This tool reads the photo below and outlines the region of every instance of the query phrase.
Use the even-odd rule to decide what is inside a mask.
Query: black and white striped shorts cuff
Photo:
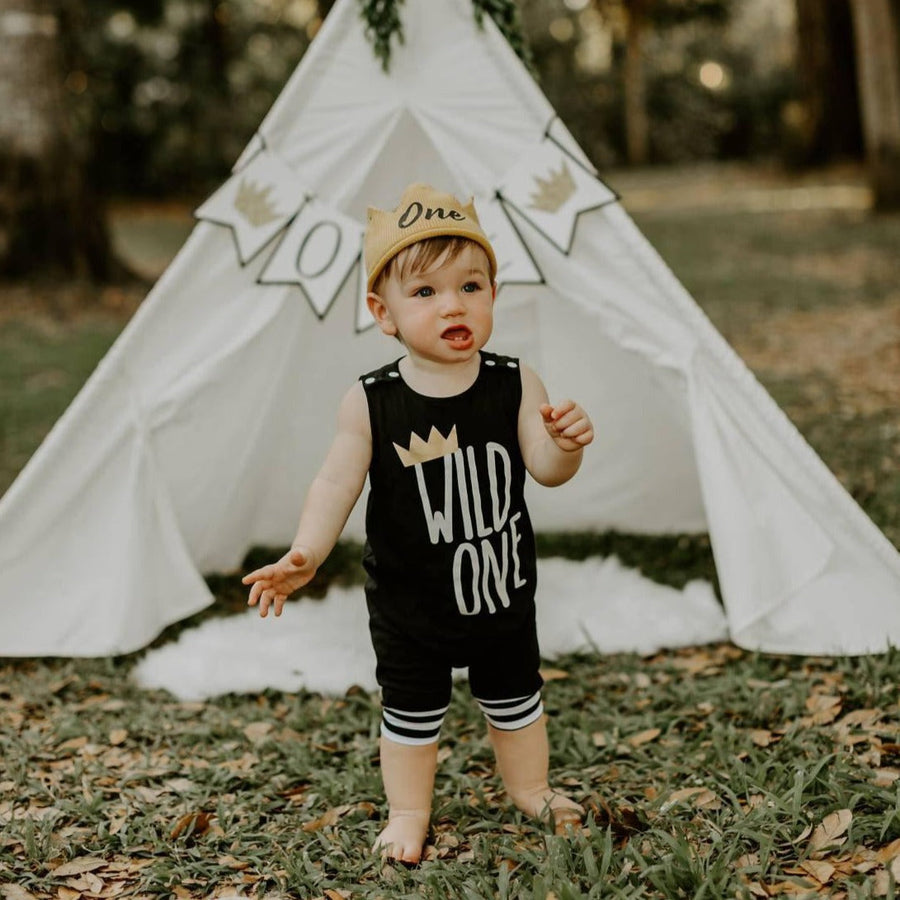
[[[536,691],[533,695],[505,700],[477,700],[488,722],[497,729],[511,731],[523,728],[538,720],[543,714],[543,708],[540,691]]]
[[[412,746],[429,744],[438,740],[443,720],[449,706],[430,711],[414,712],[385,707],[382,711],[381,735],[395,742]]]

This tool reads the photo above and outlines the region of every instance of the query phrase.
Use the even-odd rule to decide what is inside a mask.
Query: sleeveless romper
[[[376,673],[385,706],[408,710],[432,710],[449,701],[452,667],[468,667],[471,690],[479,701],[529,696],[540,690],[539,655],[535,627],[536,560],[532,527],[524,501],[525,468],[518,445],[518,420],[522,391],[518,360],[481,351],[481,366],[474,385],[459,395],[437,398],[420,395],[404,383],[396,361],[361,377],[368,403],[372,436],[364,561],[370,629],[378,664]]]

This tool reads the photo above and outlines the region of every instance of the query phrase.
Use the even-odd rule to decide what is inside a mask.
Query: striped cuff
[[[530,696],[514,698],[506,700],[478,700],[479,705],[488,722],[497,729],[509,731],[521,729],[538,720],[543,714],[543,708],[540,690]]]
[[[397,743],[414,746],[435,743],[438,739],[443,721],[449,705],[441,709],[421,712],[412,712],[384,707],[382,711],[381,735]]]

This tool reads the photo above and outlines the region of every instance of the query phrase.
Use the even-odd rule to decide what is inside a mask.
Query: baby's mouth
[[[471,336],[471,331],[467,326],[461,325],[446,328],[442,333],[441,337],[452,342],[456,341],[461,342],[468,340]]]

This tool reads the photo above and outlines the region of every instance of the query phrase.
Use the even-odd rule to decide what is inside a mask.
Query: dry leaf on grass
[[[834,724],[838,729],[848,729],[852,727],[858,727],[868,730],[872,728],[882,716],[882,710],[877,708],[871,709],[858,709],[850,711]]]
[[[900,857],[900,839],[897,839],[888,844],[876,851],[876,857],[879,862],[886,863]]]
[[[819,826],[814,829],[808,845],[808,850],[811,852],[824,850],[825,848],[841,846],[847,841],[845,834],[853,818],[852,812],[848,809],[841,809],[825,817]]]
[[[878,897],[894,895],[891,889],[891,880],[895,885],[900,882],[900,860],[895,859],[888,868],[879,870],[875,875],[874,880],[874,895]]]
[[[818,885],[813,882],[806,880],[798,881],[785,881],[779,882],[766,886],[768,896],[791,895],[799,895],[808,896],[817,892]]]
[[[86,856],[88,857],[79,857],[63,864],[53,869],[50,873],[54,878],[63,878],[75,876],[102,868],[107,865],[106,860],[94,857]]]
[[[877,768],[871,782],[878,787],[891,787],[900,776],[900,770],[893,768]]]
[[[650,728],[628,737],[627,741],[633,748],[653,741],[661,735],[661,729],[657,728]]]
[[[213,814],[195,811],[182,816],[177,822],[170,833],[170,837],[173,841],[183,835],[196,837],[201,836],[210,830],[211,824],[215,817]]]
[[[36,896],[23,887],[14,884],[0,886],[0,895],[6,900],[37,900]]]
[[[767,747],[779,739],[771,731],[764,729],[755,729],[750,732],[751,741],[757,746],[763,748]]]
[[[617,841],[624,843],[634,834],[646,830],[647,826],[632,807],[622,806],[614,809],[602,798],[598,797],[589,804],[597,824],[603,827],[609,827]]]
[[[544,681],[547,682],[557,680],[563,680],[569,678],[569,673],[564,670],[556,668],[541,668],[540,673]]]
[[[376,809],[373,803],[367,802],[361,802],[354,804],[347,804],[330,809],[321,816],[301,826],[301,830],[307,833],[314,832],[337,824],[338,820],[352,811],[359,811],[370,817],[374,815]]]
[[[259,743],[266,739],[268,735],[272,730],[273,726],[271,722],[263,721],[258,721],[248,724],[243,730],[244,735],[253,743]]]
[[[822,694],[812,694],[806,701],[806,708],[811,713],[811,717],[806,717],[803,721],[813,725],[821,725],[833,722],[841,711],[841,697]]]
[[[665,812],[677,804],[689,800],[693,806],[712,809],[719,808],[721,804],[719,797],[710,789],[700,786],[678,789],[671,793],[661,807],[661,811]]]
[[[836,870],[834,865],[824,860],[806,860],[800,864],[800,869],[811,876],[818,882],[823,885],[828,884],[833,877]]]

